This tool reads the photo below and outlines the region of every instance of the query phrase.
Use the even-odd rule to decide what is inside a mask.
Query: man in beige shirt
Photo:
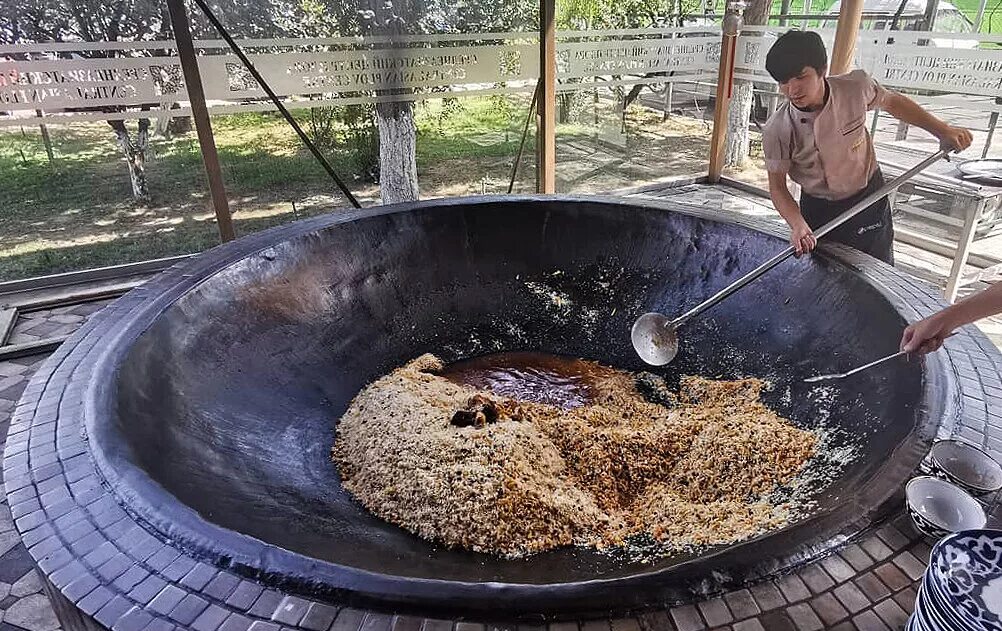
[[[931,115],[909,98],[883,88],[862,69],[843,75],[827,77],[827,53],[819,34],[807,31],[790,31],[779,37],[767,54],[766,67],[788,99],[768,121],[763,133],[763,146],[772,202],[791,229],[791,243],[798,255],[814,250],[816,240],[812,232],[884,184],[866,125],[866,112],[878,108],[904,122],[929,131],[945,145],[961,151],[971,145],[972,137],[968,130],[951,126]],[[848,245],[893,265],[893,231],[888,200],[884,197],[831,233],[828,238]],[[787,176],[801,186],[800,204],[794,200],[787,185]]]

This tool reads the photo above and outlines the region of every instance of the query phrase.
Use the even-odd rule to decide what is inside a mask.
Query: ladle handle
[[[814,232],[815,237],[819,239],[837,228],[926,168],[949,154],[950,149],[944,148],[929,156],[896,178],[886,183],[876,191],[868,195],[843,213]],[[673,320],[671,326],[677,327],[689,319],[712,307],[760,277],[796,253],[794,247],[790,246],[708,299]]]

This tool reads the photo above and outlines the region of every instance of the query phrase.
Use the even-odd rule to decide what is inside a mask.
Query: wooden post
[[[736,47],[741,25],[741,17],[735,5],[729,5],[723,21],[722,41],[718,71],[713,126],[710,144],[709,169],[708,178],[710,183],[718,183],[723,169],[729,108],[733,92]]]
[[[539,114],[538,123],[538,166],[537,189],[539,193],[550,194],[555,193],[555,164],[556,142],[555,134],[556,120],[556,71],[555,0],[540,0],[540,89],[537,110]]]
[[[175,40],[184,76],[185,84],[195,124],[221,239],[225,242],[236,238],[227,199],[204,92],[189,26],[184,0],[167,0]]]
[[[834,45],[830,55],[829,74],[834,75],[846,74],[853,66],[855,50],[860,28],[863,5],[863,0],[844,0],[841,7],[837,23]]]

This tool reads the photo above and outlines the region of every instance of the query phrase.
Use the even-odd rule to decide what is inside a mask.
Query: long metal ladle
[[[670,319],[662,314],[654,312],[644,314],[637,319],[632,328],[631,337],[634,348],[638,354],[646,363],[657,366],[665,365],[672,361],[678,352],[678,338],[677,329],[688,320],[714,306],[795,254],[794,246],[790,246],[700,304],[674,319]],[[941,149],[864,198],[834,219],[814,232],[815,237],[819,239],[837,228],[926,168],[949,154],[950,149]]]

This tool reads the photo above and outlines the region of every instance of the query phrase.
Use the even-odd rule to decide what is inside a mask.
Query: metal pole
[[[534,89],[524,126],[521,139],[515,160],[513,166],[507,191],[508,195],[512,193],[514,188],[520,163],[523,155],[524,148],[527,138],[530,123],[533,117],[538,98],[540,86],[537,81],[537,87]]]
[[[981,27],[983,20],[988,0],[980,0],[978,9],[976,17],[974,21],[974,32],[980,32]]]
[[[254,79],[265,92],[287,122],[293,129],[346,197],[353,207],[360,208],[360,204],[344,183],[337,175],[327,160],[294,119],[282,102],[215,16],[204,0],[194,0],[206,17],[251,74]]]
[[[741,2],[729,3],[722,25],[722,41],[718,71],[713,127],[710,144],[709,168],[708,179],[711,183],[718,183],[723,169],[729,107],[733,92],[736,46],[742,23],[741,11],[745,5]]]
[[[555,194],[555,163],[556,141],[555,137],[556,117],[556,65],[555,0],[540,0],[540,90],[537,109],[539,115],[538,146],[539,155],[538,166],[538,192],[546,194]]]
[[[190,31],[186,9],[182,0],[167,0],[175,40],[182,67],[187,92],[195,124],[221,239],[225,242],[235,238],[235,233],[229,208],[213,133]]]
[[[896,189],[912,177],[930,165],[949,155],[949,149],[940,149],[890,182],[886,183],[876,191],[868,195],[832,220],[814,232],[816,238],[820,239],[860,213],[872,204]],[[712,307],[763,275],[796,253],[794,248],[790,246],[771,258],[713,296],[671,321],[669,327],[677,327],[693,317]]]

